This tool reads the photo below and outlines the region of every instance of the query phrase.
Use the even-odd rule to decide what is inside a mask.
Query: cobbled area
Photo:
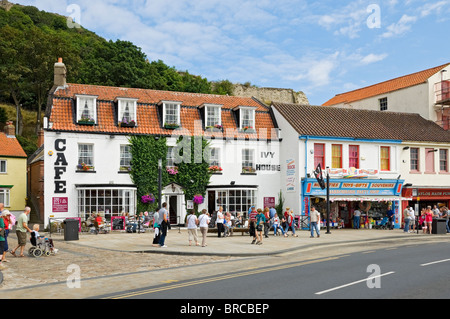
[[[67,280],[68,274],[68,267],[71,265],[76,265],[80,267],[82,278],[88,278],[113,275],[124,273],[144,272],[151,270],[198,264],[203,264],[211,262],[229,260],[231,257],[209,256],[195,256],[167,255],[148,253],[121,252],[76,245],[64,241],[56,237],[54,240],[55,247],[59,250],[57,254],[53,256],[35,258],[28,255],[28,249],[32,245],[28,243],[25,250],[24,257],[15,257],[9,253],[6,254],[7,263],[3,263],[4,269],[2,270],[3,280],[0,289],[10,289],[57,282],[63,282]],[[16,237],[13,235],[8,238],[8,243],[10,248],[16,247],[17,243]],[[15,254],[19,256],[19,249]]]

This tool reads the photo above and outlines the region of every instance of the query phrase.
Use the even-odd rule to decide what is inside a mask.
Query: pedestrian
[[[264,226],[264,237],[266,238],[270,237],[268,235],[270,227],[271,227],[270,222],[271,218],[270,217],[270,209],[267,207],[265,207],[264,212],[265,219]]]
[[[286,226],[285,233],[287,234],[289,230],[290,229],[291,229],[293,238],[294,237],[298,237],[295,232],[295,224],[294,219],[293,212],[294,211],[290,210],[287,215],[286,222]]]
[[[264,228],[264,223],[265,225],[266,220],[265,216],[261,208],[257,210],[258,213],[256,217],[256,236],[257,240],[256,243],[257,245],[261,245],[263,236],[262,236]]]
[[[223,226],[224,221],[223,208],[220,206],[217,212],[216,221],[217,228],[218,232],[218,238],[221,238],[221,234],[224,233],[225,229],[224,228],[224,224]]]
[[[416,221],[415,210],[414,210],[411,205],[409,210],[410,222],[410,228],[411,232],[414,232],[416,228]]]
[[[19,216],[17,220],[16,233],[18,241],[18,246],[14,249],[10,253],[16,257],[17,257],[16,252],[17,249],[20,248],[20,254],[18,257],[24,257],[24,249],[26,244],[27,234],[29,231],[31,235],[32,230],[28,227],[28,216],[31,212],[31,208],[29,207],[25,207],[24,212]]]
[[[281,230],[283,237],[285,234],[284,230],[280,223],[280,220],[277,214],[275,214],[275,216],[273,218],[274,235],[275,236],[277,236],[278,229],[282,229]]]
[[[159,247],[160,237],[161,234],[160,231],[159,215],[158,212],[154,212],[153,215],[153,222],[154,236],[152,244],[153,247]]]
[[[311,207],[310,218],[310,228],[311,234],[310,238],[314,238],[314,230],[316,231],[318,239],[320,236],[320,230],[318,224],[320,224],[320,213],[316,210],[314,206]]]
[[[206,209],[203,209],[199,218],[198,217],[199,223],[200,231],[202,235],[202,247],[203,247],[207,246],[206,242],[206,238],[208,231],[208,227],[210,220],[209,214]]]
[[[194,210],[191,210],[191,214],[186,217],[187,222],[188,236],[189,241],[189,245],[190,247],[192,243],[192,239],[190,238],[193,238],[195,242],[195,245],[198,246],[200,245],[198,241],[197,231],[198,219],[196,215]]]
[[[394,222],[394,211],[392,210],[392,206],[389,205],[388,208],[387,212],[387,216],[389,220],[389,230],[393,230]]]
[[[251,244],[255,244],[257,238],[256,235],[256,218],[257,212],[254,206],[252,206],[249,215],[249,232],[251,237],[252,235],[253,239],[253,240]]]
[[[162,248],[168,248],[165,244],[165,240],[167,235],[168,225],[169,224],[168,219],[168,212],[166,208],[168,203],[164,202],[161,209],[159,210],[158,214],[159,214],[158,218],[160,225],[160,237],[159,246]]]
[[[433,212],[432,214],[431,206],[427,206],[427,209],[425,211],[425,220],[427,227],[427,232],[428,234],[432,234],[432,228]]]
[[[353,229],[359,229],[360,227],[360,220],[361,212],[358,208],[354,211],[353,216]]]
[[[3,210],[1,214],[1,219],[3,219],[5,232],[4,230],[4,236],[3,236],[5,240],[4,242],[3,253],[1,260],[1,262],[9,262],[6,258],[6,254],[9,250],[8,241],[7,239],[9,234],[10,228],[12,227],[11,214],[8,210]]]
[[[445,206],[441,209],[443,209],[443,213],[442,218],[445,218],[446,220],[446,227],[447,233],[450,233],[450,226],[449,221],[450,213],[449,209]]]
[[[432,210],[433,218],[440,218],[440,210],[436,207],[438,206],[434,205]]]
[[[421,211],[421,214],[419,218],[419,223],[421,226],[424,234],[426,233],[427,229],[427,225],[425,220],[426,218],[425,214],[425,210],[424,207]]]
[[[404,232],[407,233],[409,232],[410,218],[410,214],[409,206],[407,206],[403,212],[404,222]]]
[[[5,241],[5,224],[3,218],[0,218],[0,253],[2,256],[2,260],[0,260],[0,270],[4,269],[3,262],[4,257],[5,253],[4,247]]]

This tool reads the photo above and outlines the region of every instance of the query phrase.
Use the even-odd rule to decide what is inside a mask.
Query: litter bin
[[[437,218],[432,220],[432,234],[446,234],[446,219],[441,218]]]
[[[79,240],[79,221],[75,219],[65,219],[64,222],[64,240],[66,241],[70,241]]]

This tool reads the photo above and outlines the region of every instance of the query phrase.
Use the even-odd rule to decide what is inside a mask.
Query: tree
[[[24,33],[7,25],[6,25],[0,29],[0,52],[0,91],[5,94],[13,100],[16,107],[17,115],[17,119],[16,128],[18,135],[22,135],[23,127],[23,119],[21,111],[21,107],[22,101],[29,92],[27,90],[27,84],[26,77],[30,74],[30,70],[26,65],[23,53],[25,48]]]

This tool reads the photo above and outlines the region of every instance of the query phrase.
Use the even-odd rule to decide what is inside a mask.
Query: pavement
[[[78,240],[66,241],[63,234],[43,234],[53,239],[55,246],[60,251],[54,256],[35,258],[29,256],[27,252],[31,245],[27,243],[24,258],[14,257],[8,253],[6,257],[8,261],[0,272],[2,279],[0,290],[6,299],[42,298],[49,299],[70,299],[91,298],[103,294],[124,290],[142,289],[153,284],[166,284],[170,281],[180,282],[197,277],[203,272],[202,267],[219,267],[224,272],[234,272],[242,267],[248,267],[246,263],[260,257],[295,255],[296,258],[309,258],[311,249],[319,251],[322,257],[337,255],[348,249],[369,250],[378,245],[387,245],[446,242],[450,239],[449,234],[432,235],[420,233],[405,233],[401,230],[354,229],[331,229],[330,234],[326,234],[326,229],[322,229],[320,238],[310,238],[310,231],[296,230],[298,237],[273,236],[272,232],[264,239],[262,245],[251,245],[252,239],[248,234],[235,233],[232,237],[218,238],[216,233],[209,233],[207,237],[207,247],[189,246],[187,228],[172,227],[168,232],[166,240],[167,248],[152,247],[154,233],[150,231],[143,233],[112,232],[107,234],[91,234],[81,233]],[[81,289],[68,289],[68,281],[74,273],[74,269],[79,269],[79,274],[82,282]],[[17,238],[14,232],[8,236],[9,247],[14,248],[17,244]],[[264,263],[278,263],[280,259],[264,259]]]
[[[199,230],[198,233],[200,246],[196,246],[194,241],[189,247],[187,228],[173,227],[168,232],[165,243],[168,248],[152,247],[152,241],[154,235],[153,231],[138,234],[136,233],[114,232],[106,234],[80,234],[79,240],[66,242],[75,245],[93,247],[105,250],[126,252],[192,256],[196,255],[246,257],[275,255],[284,253],[304,251],[318,247],[346,245],[359,243],[366,245],[371,242],[391,240],[400,241],[406,237],[410,239],[424,240],[439,237],[443,239],[450,239],[448,234],[424,234],[420,231],[413,233],[405,233],[400,229],[389,230],[369,229],[331,229],[327,235],[326,229],[322,229],[320,237],[310,238],[310,232],[305,230],[296,230],[298,237],[294,237],[290,231],[288,237],[280,236],[273,236],[273,232],[269,233],[269,238],[263,238],[263,245],[251,245],[252,239],[249,234],[236,233],[232,236],[218,238],[216,233],[207,233],[207,247],[201,247],[201,235]],[[58,238],[56,234],[53,238]],[[62,240],[61,235],[58,240]]]

